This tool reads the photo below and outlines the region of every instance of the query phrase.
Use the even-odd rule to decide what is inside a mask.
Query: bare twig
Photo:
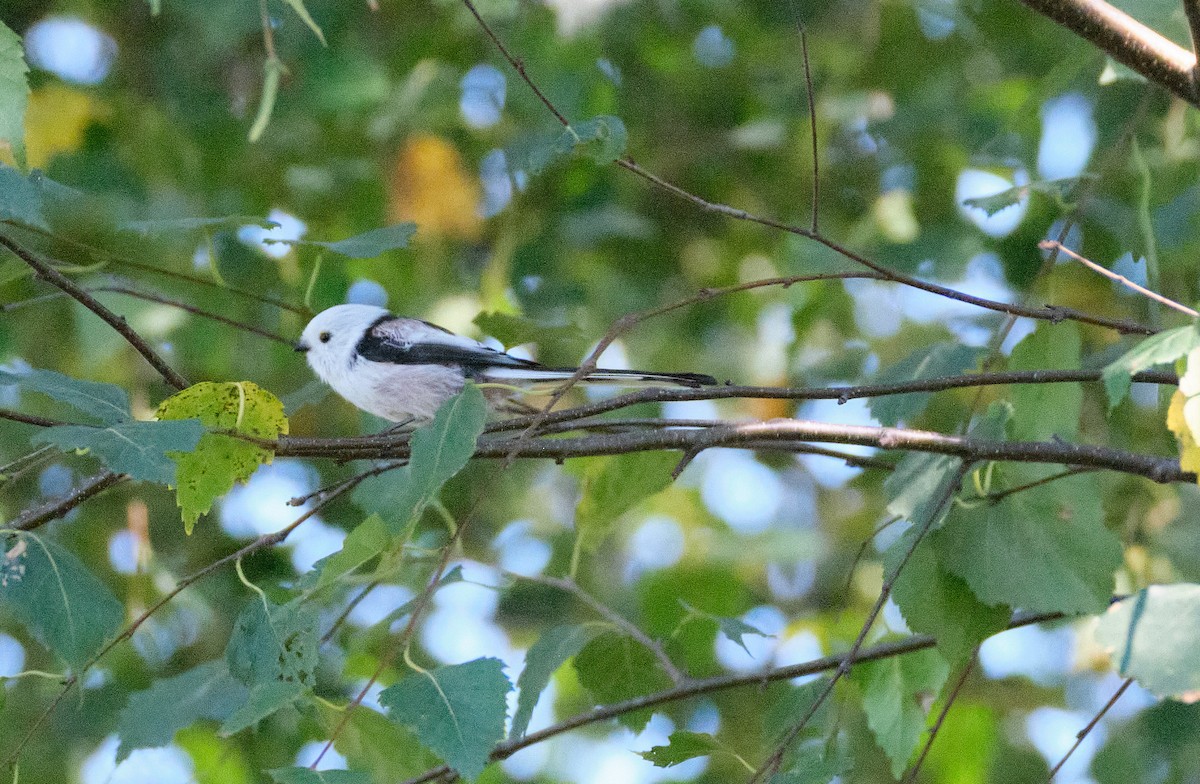
[[[119,285],[104,285],[87,288],[87,290],[97,292],[108,292],[122,294],[143,300],[170,306],[203,318],[211,320],[289,346],[293,345],[294,341],[278,334],[249,323],[236,320],[202,308],[157,294]]]
[[[1049,773],[1047,781],[1052,781],[1054,777],[1103,717],[1115,704],[1133,683],[1133,678],[1127,678],[1100,710],[1077,735],[1074,743]]]
[[[933,725],[930,727],[928,737],[918,757],[903,780],[902,784],[910,784],[916,780],[920,770],[952,706],[956,701],[973,669],[976,661],[977,652],[972,655],[945,701]]]
[[[38,416],[25,414],[7,409],[0,409],[0,419],[3,419],[33,425],[40,427],[52,427],[67,424],[66,422]]]
[[[49,263],[1,233],[0,243],[36,271],[38,276],[60,289],[90,310],[115,329],[163,378],[167,383],[176,389],[183,389],[189,386],[188,381],[164,361],[136,331],[132,329],[124,318],[114,313]]]
[[[1046,240],[1038,243],[1039,248],[1062,253],[1083,264],[1092,270],[1121,284],[1134,291],[1152,300],[1183,313],[1193,318],[1200,317],[1200,312],[1179,303],[1140,285],[1123,276],[1111,271],[1064,246],[1061,242],[1053,240]]]
[[[812,162],[812,196],[811,231],[815,236],[819,231],[819,201],[820,203],[818,136],[815,98],[806,32],[802,24],[800,30],[803,63],[806,86],[806,95],[809,114]]]
[[[1200,105],[1194,74],[1196,55],[1153,30],[1103,0],[1020,0],[1023,4],[1068,29],[1154,83],[1194,105]]]
[[[99,493],[128,479],[126,475],[105,471],[89,478],[63,498],[52,500],[40,506],[27,509],[16,519],[3,527],[15,530],[24,531],[33,530],[50,521],[65,515]]]

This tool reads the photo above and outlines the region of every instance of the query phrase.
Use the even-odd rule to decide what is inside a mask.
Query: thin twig
[[[117,293],[173,307],[203,318],[227,325],[268,339],[289,346],[293,345],[295,341],[252,324],[236,320],[193,305],[157,294],[142,291],[129,287],[117,285],[103,285],[88,288],[87,291]]]
[[[819,225],[818,221],[820,196],[819,175],[818,135],[815,99],[806,30],[801,23],[800,30],[807,102],[810,122],[810,133],[812,153],[812,192],[811,231],[815,236],[819,231]]]
[[[67,424],[67,422],[34,415],[30,415],[6,409],[0,409],[0,419],[8,420],[40,427],[52,427]]]
[[[129,326],[125,318],[114,313],[91,295],[44,260],[5,235],[0,234],[0,243],[36,271],[38,276],[65,292],[111,326],[156,370],[170,386],[180,390],[189,387],[188,381],[164,361],[136,331]]]
[[[928,737],[922,748],[921,752],[905,777],[902,784],[910,784],[915,781],[924,762],[952,706],[959,696],[976,663],[977,651],[973,654],[964,667],[962,672],[945,701],[935,721],[928,731]]]
[[[1063,253],[1088,267],[1090,269],[1119,283],[1136,292],[1152,300],[1172,308],[1193,318],[1200,317],[1200,312],[1179,303],[1131,281],[1127,278],[1111,271],[1073,251],[1058,241],[1052,240],[1046,240],[1038,243],[1039,248]]]
[[[639,627],[632,623],[587,592],[573,580],[541,575],[528,575],[505,572],[510,578],[532,582],[552,587],[571,594],[601,616],[652,652],[672,681],[677,687],[688,679],[674,664],[658,642],[646,635]]]
[[[1074,743],[1049,773],[1047,781],[1052,781],[1054,777],[1103,717],[1115,704],[1133,683],[1133,678],[1127,678],[1100,710],[1077,735]]]
[[[127,475],[106,471],[88,478],[64,498],[52,500],[38,507],[26,509],[18,518],[4,527],[15,530],[24,531],[34,530],[44,524],[65,515],[99,493],[128,479]]]

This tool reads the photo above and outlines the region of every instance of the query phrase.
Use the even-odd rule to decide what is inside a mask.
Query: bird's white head
[[[296,351],[305,353],[309,365],[321,379],[338,389],[339,385],[336,381],[344,378],[350,367],[356,346],[373,323],[390,314],[386,309],[375,306],[356,304],[344,304],[331,307],[319,313],[308,323],[295,347]]]

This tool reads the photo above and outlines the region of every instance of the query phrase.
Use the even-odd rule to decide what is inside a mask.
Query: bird
[[[424,320],[398,316],[381,307],[362,304],[340,304],[321,311],[308,322],[294,348],[305,355],[310,368],[325,383],[355,407],[396,424],[392,429],[431,421],[442,404],[461,391],[468,380],[481,385],[493,413],[515,413],[531,410],[518,401],[522,393],[553,387],[574,376],[577,367],[552,367],[508,354]],[[718,384],[714,377],[696,373],[666,373],[598,368],[584,376],[581,383],[627,386],[670,386],[697,388]]]

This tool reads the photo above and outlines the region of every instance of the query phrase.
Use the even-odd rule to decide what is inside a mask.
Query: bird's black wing
[[[420,320],[397,318],[389,315],[382,318],[366,331],[356,348],[357,354],[366,360],[395,364],[441,364],[461,366],[468,374],[494,368],[519,368],[534,369],[543,367],[537,363],[511,356],[468,339],[457,336],[438,326]],[[431,331],[447,335],[446,340],[430,339]]]

